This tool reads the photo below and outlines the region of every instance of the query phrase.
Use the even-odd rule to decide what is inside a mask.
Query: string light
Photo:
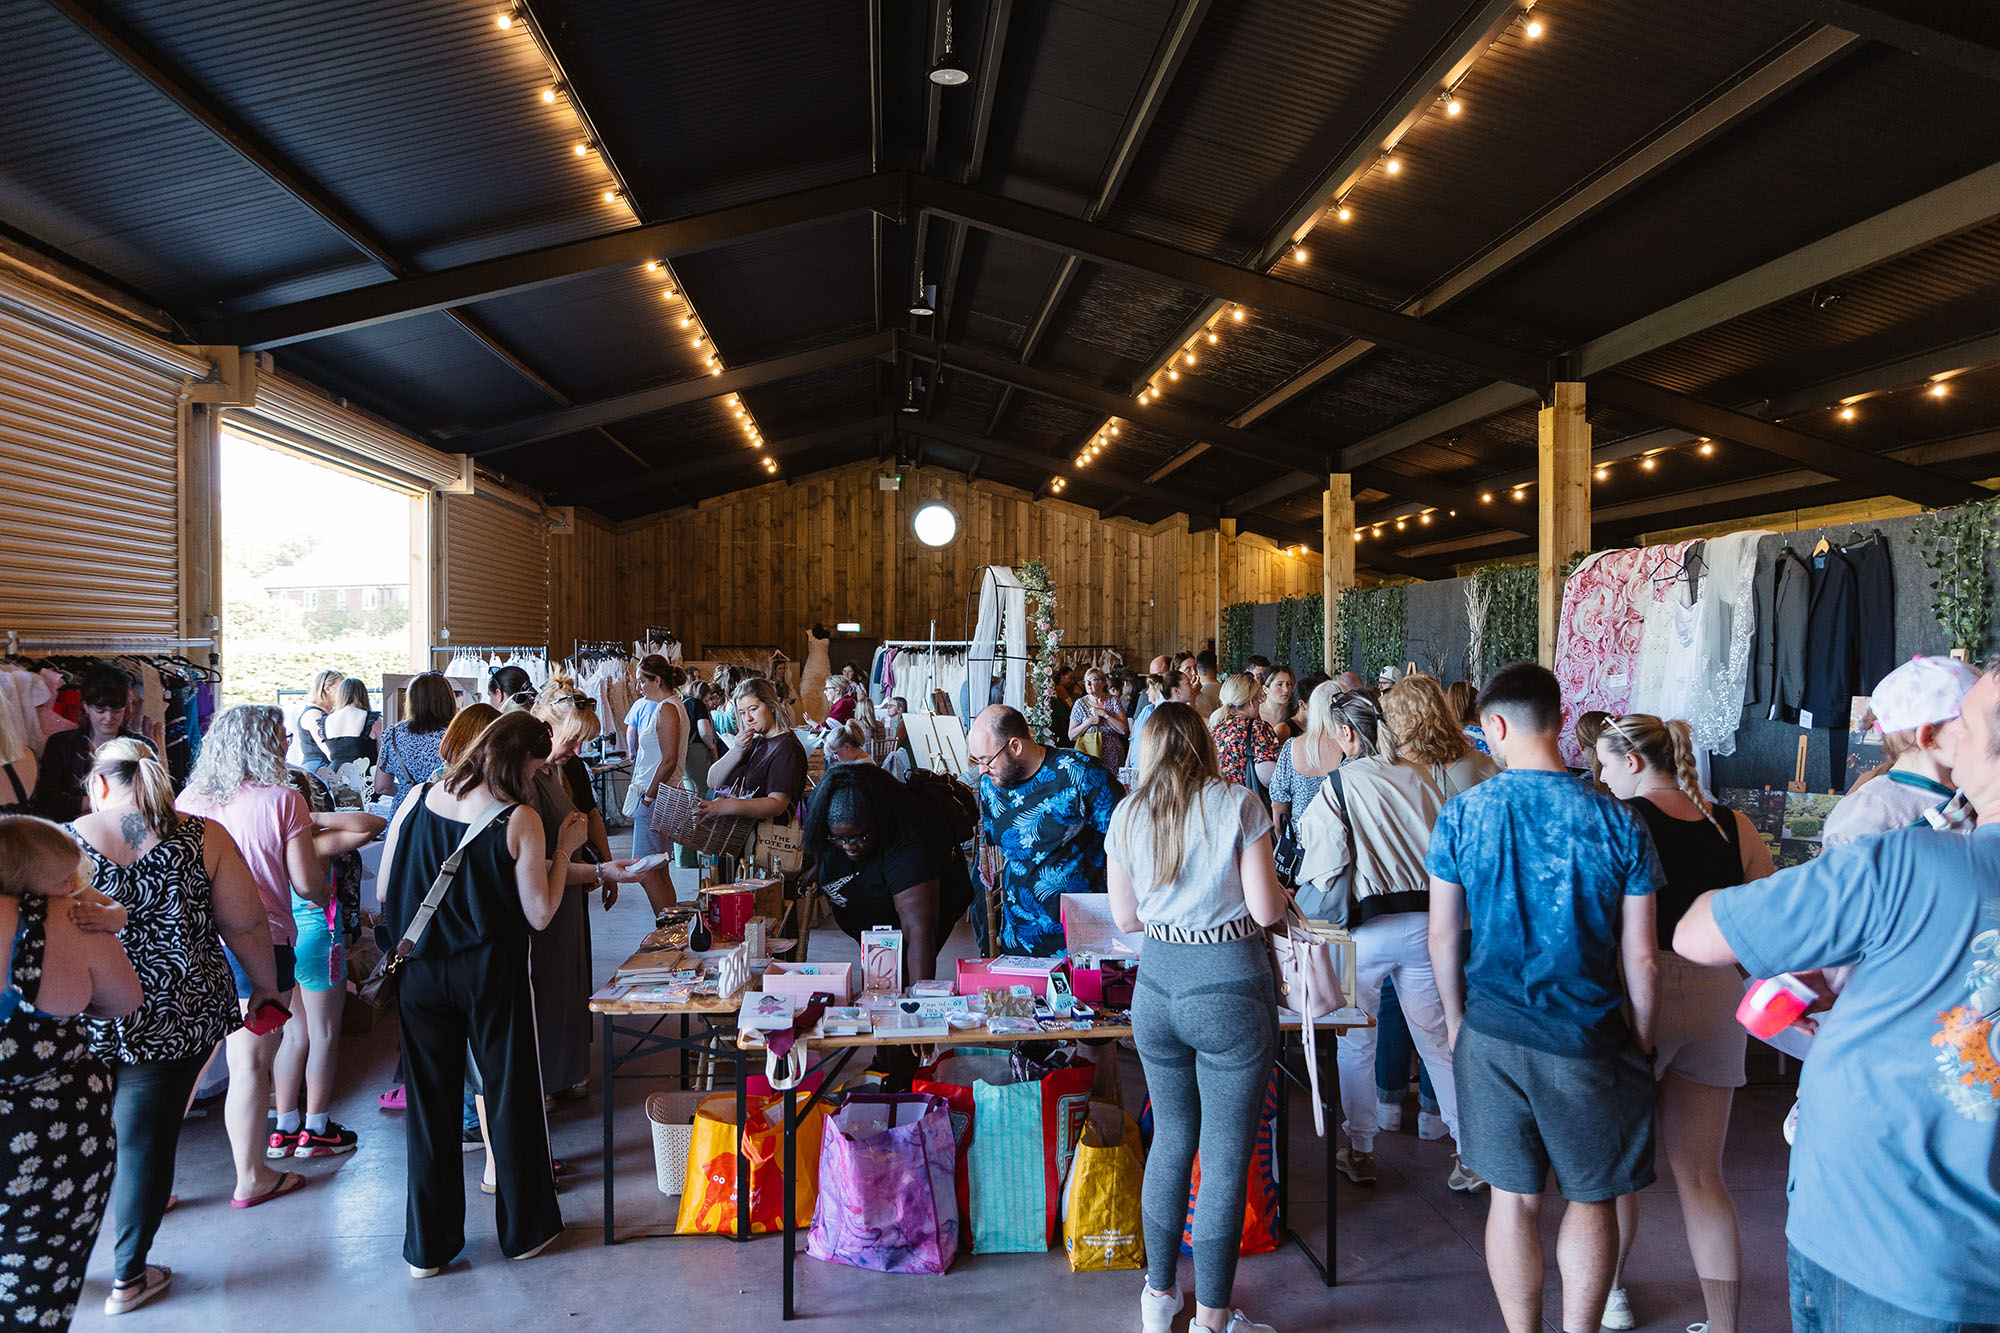
[[[1186,351],[1184,355],[1185,364],[1191,367],[1196,364],[1196,359],[1195,354],[1191,351]],[[1932,392],[1942,394],[1942,386],[1939,386]]]
[[[1237,321],[1244,320],[1245,314],[1241,306],[1232,307],[1232,318]]]
[[[1431,511],[1426,511],[1420,515],[1420,523],[1424,525],[1430,524],[1432,520],[1432,515]]]
[[[1295,262],[1304,262],[1307,258],[1307,252],[1303,245],[1294,243],[1292,253],[1292,257]]]
[[[1462,112],[1462,104],[1455,93],[1446,93],[1444,101],[1444,108],[1447,115],[1456,116]]]
[[[1339,221],[1344,222],[1350,221],[1352,216],[1352,209],[1343,200],[1339,205],[1336,212],[1336,216]]]
[[[1219,340],[1218,335],[1212,331],[1207,334],[1207,339],[1210,344],[1216,344]]]
[[[1120,435],[1120,427],[1115,424],[1110,426],[1110,433],[1113,437]]]
[[[1401,531],[1405,529],[1406,525],[1406,521],[1402,518],[1398,518],[1395,522],[1395,527],[1397,531]]]
[[[623,198],[622,192],[614,188],[604,190],[602,197],[605,203],[614,203]]]
[[[1525,493],[1524,489],[1520,487],[1516,487],[1512,492],[1512,498],[1517,501],[1525,499]]]
[[[580,141],[573,145],[573,154],[579,157],[585,156],[590,152],[592,145],[587,141]]]
[[[1714,452],[1714,444],[1705,440],[1699,445],[1699,453],[1704,456],[1712,456]]]
[[[1851,406],[1847,406],[1842,408],[1838,414],[1841,420],[1848,421],[1854,420],[1856,415],[1855,409]]]
[[[1525,35],[1531,39],[1539,38],[1544,33],[1544,26],[1540,20],[1529,18],[1524,27]]]
[[[1385,172],[1392,175],[1400,173],[1400,160],[1390,155],[1385,155],[1383,162]]]
[[[512,12],[496,15],[496,26],[503,31],[509,30],[513,27],[515,20]]]
[[[1641,461],[1642,469],[1650,471],[1656,467],[1656,460],[1651,456],[1646,456]]]
[[[1605,481],[1608,477],[1608,471],[1605,467],[1599,466],[1594,470],[1594,478],[1598,481]]]
[[[1940,398],[1947,395],[1948,390],[1947,386],[1943,381],[1938,381],[1931,384],[1928,391],[1930,396]]]
[[[1364,535],[1359,529],[1352,534],[1354,542],[1358,543],[1362,541]]]
[[[1490,491],[1482,494],[1481,499],[1482,503],[1490,503],[1493,501],[1494,497]]]

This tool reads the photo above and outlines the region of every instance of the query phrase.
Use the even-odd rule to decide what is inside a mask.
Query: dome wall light
[[[953,541],[958,531],[958,517],[952,509],[942,503],[929,503],[920,508],[913,517],[913,531],[920,542],[934,548],[946,546]]]

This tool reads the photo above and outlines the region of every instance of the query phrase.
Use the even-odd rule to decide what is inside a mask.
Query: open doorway
[[[383,674],[407,672],[422,661],[413,577],[424,577],[412,557],[412,535],[423,522],[423,497],[225,430],[221,434],[221,506],[223,629],[229,663],[224,702],[279,704],[295,715],[313,673],[329,667],[364,680],[376,708]]]

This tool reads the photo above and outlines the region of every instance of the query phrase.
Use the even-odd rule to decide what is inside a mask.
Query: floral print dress
[[[18,898],[19,917],[6,989],[0,992],[0,1327],[66,1328],[72,1318],[89,1256],[102,1222],[115,1168],[116,1150],[112,1114],[113,1081],[105,1064],[91,1053],[88,1027],[81,1021],[52,1018],[33,1008],[42,972],[49,898],[32,893]]]

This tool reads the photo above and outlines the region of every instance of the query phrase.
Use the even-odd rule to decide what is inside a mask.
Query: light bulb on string
[[[1491,503],[1494,498],[1492,493],[1482,493],[1481,499],[1482,503]]]
[[[618,201],[623,197],[621,192],[614,188],[605,190],[602,195],[603,201],[607,203],[614,203]]]
[[[585,156],[590,152],[591,144],[587,141],[582,141],[573,145],[573,154],[579,157]]]
[[[1605,481],[1608,477],[1608,470],[1600,466],[1594,470],[1594,478],[1598,481]]]
[[[1196,357],[1192,351],[1188,351],[1183,353],[1185,364],[1191,367],[1196,364]],[[1933,390],[1936,393],[1942,393],[1942,385]]]
[[[1207,334],[1207,339],[1210,344],[1214,344],[1218,343],[1219,339],[1218,335],[1212,331]]]
[[[1512,492],[1512,498],[1517,501],[1525,499],[1525,491],[1521,488],[1517,487]]]
[[[1460,114],[1462,109],[1462,105],[1456,94],[1447,94],[1445,101],[1445,111],[1448,116],[1456,116]]]
[[[1656,461],[1652,456],[1647,456],[1641,460],[1642,469],[1650,471],[1655,469],[1656,465]]]
[[[1110,435],[1117,436],[1120,432],[1120,428],[1115,424],[1110,427]]]
[[[1180,377],[1180,372],[1177,370],[1170,370],[1168,372],[1170,380],[1177,381]]]
[[[1714,446],[1712,442],[1704,440],[1699,444],[1699,453],[1704,456],[1712,456],[1714,452]]]
[[[1338,207],[1336,211],[1336,216],[1339,221],[1344,222],[1351,220],[1352,214],[1352,208],[1343,201]]]
[[[1847,406],[1842,408],[1838,414],[1841,420],[1848,421],[1855,419],[1856,414],[1855,409],[1851,406]]]
[[[658,272],[660,265],[658,260],[649,260],[646,264],[646,272]]]
[[[546,104],[553,104],[558,98],[558,90],[555,86],[543,89],[541,96],[541,100]]]
[[[1400,173],[1400,160],[1391,155],[1384,155],[1383,166],[1386,173],[1393,175]]]
[[[1931,383],[1928,392],[1931,397],[1942,397],[1946,395],[1948,391],[1947,385],[1941,381]]]
[[[1420,523],[1427,526],[1432,520],[1432,515],[1428,510],[1420,515]]]
[[[1245,316],[1242,307],[1232,307],[1232,319],[1239,321],[1243,320]]]
[[[515,20],[513,14],[509,12],[496,16],[496,26],[503,31],[511,30]]]
[[[1295,243],[1292,250],[1292,259],[1296,262],[1304,262],[1307,258],[1308,253],[1303,245]]]

